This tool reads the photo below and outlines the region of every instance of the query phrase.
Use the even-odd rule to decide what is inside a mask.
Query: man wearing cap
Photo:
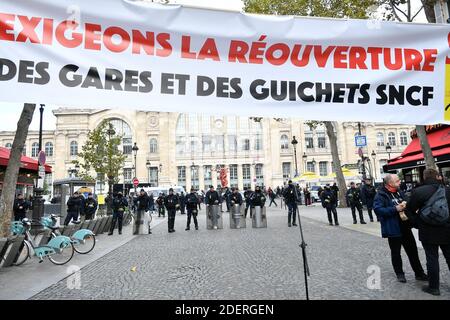
[[[84,207],[84,219],[87,220],[91,220],[93,219],[98,206],[98,204],[96,200],[94,198],[92,192],[88,193],[88,197],[85,202]]]
[[[18,194],[17,198],[14,202],[13,208],[14,214],[14,220],[16,221],[20,221],[26,217],[27,210],[29,210],[31,206],[29,202],[24,199],[23,194]]]
[[[84,197],[76,191],[69,199],[67,202],[67,214],[64,223],[65,226],[69,225],[70,221],[73,219],[74,222],[78,222],[79,216],[79,215],[85,213],[83,212],[84,208]]]
[[[285,200],[285,202],[288,208],[288,227],[295,226],[297,226],[296,221],[296,214],[298,197],[297,190],[293,183],[292,184],[292,180],[288,180],[288,185],[284,191],[283,196]],[[291,221],[292,219],[292,223],[291,225]]]
[[[187,218],[187,225],[185,230],[187,231],[190,230],[191,217],[193,217],[195,228],[197,231],[198,229],[198,220],[197,222],[198,209],[200,202],[200,200],[196,193],[194,187],[193,189],[192,187],[190,192],[186,197]]]
[[[165,198],[164,203],[166,208],[168,212],[168,232],[170,233],[175,232],[174,227],[176,212],[176,211],[179,206],[179,199],[177,195],[174,192],[173,188],[169,188],[169,193]]]

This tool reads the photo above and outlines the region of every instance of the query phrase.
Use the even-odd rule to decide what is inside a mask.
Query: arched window
[[[280,142],[282,151],[283,150],[287,150],[289,147],[289,140],[287,135],[283,134],[281,137]]]
[[[78,154],[78,145],[77,141],[71,141],[70,144],[70,156],[77,156]]]
[[[382,132],[378,132],[376,136],[377,144],[377,146],[384,146],[384,134]]]
[[[6,143],[5,147],[9,149],[13,148],[12,147],[12,144],[10,143]]]
[[[150,153],[157,153],[158,151],[158,143],[156,138],[152,138],[151,140],[150,138]]]
[[[400,143],[403,147],[404,146],[408,144],[407,133],[403,131],[400,134]]]
[[[39,152],[39,144],[36,142],[32,144],[32,151],[31,156],[33,157],[37,157]]]
[[[395,146],[396,144],[396,140],[395,133],[393,132],[389,132],[388,137],[388,141],[391,146]]]
[[[53,156],[53,143],[51,142],[47,142],[45,145],[45,152],[46,156],[51,157]]]
[[[127,155],[132,154],[133,143],[132,140],[132,132],[130,127],[127,122],[126,122],[121,119],[109,119],[108,122],[111,123],[116,133],[116,135],[122,138],[122,144],[123,154]]]

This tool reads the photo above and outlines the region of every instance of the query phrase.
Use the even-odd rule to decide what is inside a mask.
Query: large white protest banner
[[[231,114],[249,116],[292,117],[315,120],[356,121],[415,124],[442,123],[450,119],[450,61],[449,56],[450,26],[355,20],[264,16],[122,0],[1,0],[0,8],[0,101],[46,103],[64,106],[110,108],[128,108],[161,111]]]

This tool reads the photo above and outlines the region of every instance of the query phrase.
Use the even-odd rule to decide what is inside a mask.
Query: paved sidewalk
[[[200,230],[184,231],[187,216],[176,215],[175,233],[167,234],[167,225],[163,224],[153,230],[153,235],[137,237],[81,269],[81,288],[70,290],[65,279],[36,294],[32,299],[216,299],[244,300],[249,299],[305,299],[299,228],[287,228],[286,211],[271,207],[268,211],[268,229],[253,229],[249,218],[246,229],[229,230],[228,214],[224,212],[224,230],[206,230],[206,217],[203,210],[199,216]],[[302,222],[307,245],[307,253],[311,274],[309,281],[311,299],[363,299],[367,300],[392,299],[417,299],[450,300],[450,272],[441,258],[441,297],[435,297],[422,292],[420,287],[426,283],[416,281],[407,258],[403,254],[407,283],[403,284],[397,281],[392,269],[388,245],[384,239],[370,234],[371,230],[375,231],[377,224],[353,227],[347,224],[344,209],[341,215],[342,227],[328,226],[321,207],[312,207],[302,210]],[[369,288],[367,284],[374,275],[373,270],[379,274],[379,288]],[[420,248],[419,253],[424,265],[424,252]]]
[[[91,253],[84,255],[79,254],[75,252],[73,257],[67,265],[60,266],[55,265],[45,258],[43,263],[39,263],[37,258],[33,257],[20,266],[14,266],[6,268],[0,268],[0,300],[5,300],[28,299],[43,290],[61,281],[70,275],[77,268],[81,269],[125,244],[137,236],[132,236],[132,226],[130,225],[123,228],[123,233],[119,236],[116,229],[113,236],[107,236],[107,232],[96,237],[97,241],[95,248]],[[166,220],[153,217],[154,221],[151,226],[156,226]],[[143,235],[144,237],[149,235]]]

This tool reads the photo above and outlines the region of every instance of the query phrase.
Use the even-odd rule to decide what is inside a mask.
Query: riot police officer
[[[247,217],[247,213],[249,208],[251,205],[251,201],[250,199],[253,192],[252,191],[250,188],[245,188],[244,194],[244,198],[246,203],[245,210],[245,218]],[[250,219],[252,216],[252,214],[250,210]]]
[[[149,208],[149,202],[150,200],[147,194],[144,189],[141,189],[139,195],[136,199],[135,207],[137,208],[137,215],[133,232],[134,235],[139,234],[139,232],[140,224],[143,223],[143,220],[145,213]],[[149,230],[149,234],[151,234],[151,230]]]
[[[376,190],[372,183],[372,179],[366,179],[364,184],[361,188],[361,196],[363,205],[366,205],[368,211],[369,219],[370,217],[370,222],[374,222],[373,216],[372,212],[374,199],[376,194]]]
[[[73,218],[73,221],[79,223],[78,218],[79,220],[79,214],[83,214],[84,206],[84,197],[76,191],[69,199],[67,202],[67,215],[64,222],[64,225],[67,226]]]
[[[358,210],[361,224],[366,224],[366,223],[363,216],[361,199],[360,194],[360,189],[356,187],[354,182],[351,182],[350,187],[350,189],[348,189],[346,194],[348,203],[349,203],[351,208],[353,219],[353,224],[357,224],[356,215],[356,209]]]
[[[322,207],[326,208],[329,224],[329,225],[333,225],[332,215],[333,213],[334,220],[334,224],[339,227],[337,212],[336,208],[337,206],[337,199],[333,190],[331,190],[330,186],[327,185],[324,190],[321,194],[320,198],[322,202]]]
[[[179,198],[174,192],[173,188],[169,188],[169,194],[165,197],[164,202],[164,204],[168,212],[168,232],[171,233],[175,232],[174,228],[176,211],[179,206]]]
[[[214,190],[214,188],[211,184],[210,189],[206,194],[205,201],[205,202],[207,206],[206,210],[208,215],[210,211],[212,215],[212,208],[211,206],[215,205],[219,205],[220,200],[220,196],[218,192]],[[216,229],[218,228],[217,225],[214,225],[213,228]],[[216,219],[213,219],[214,223],[218,222],[216,220]]]
[[[88,194],[88,198],[85,200],[84,211],[84,219],[87,220],[91,220],[93,219],[98,206],[98,202],[94,199],[93,195],[90,191]]]
[[[156,202],[158,206],[158,217],[161,217],[161,214],[164,218],[165,216],[164,200],[165,198],[163,193],[160,193],[158,198],[157,198]]]
[[[29,210],[31,206],[29,202],[24,199],[23,194],[18,194],[17,198],[14,202],[13,208],[14,214],[14,220],[16,221],[20,221],[26,217],[27,210]]]
[[[115,227],[116,221],[118,221],[118,230],[119,234],[122,234],[122,227],[123,215],[125,211],[126,207],[128,207],[128,202],[121,192],[119,192],[116,197],[114,197],[112,205],[113,213],[113,217],[111,226],[110,231],[107,235],[112,235]]]
[[[185,230],[187,231],[190,230],[191,217],[193,217],[195,228],[197,231],[198,229],[198,223],[197,219],[199,204],[200,204],[200,200],[196,193],[194,188],[191,188],[191,192],[186,196],[187,219],[187,225]]]
[[[297,207],[298,195],[298,191],[290,179],[288,182],[288,186],[284,189],[283,194],[284,199],[286,204],[288,208],[288,227],[295,226],[297,226],[296,222],[296,218],[298,206]],[[291,221],[292,219],[292,223],[291,225]]]
[[[266,198],[261,189],[259,186],[256,186],[255,188],[255,192],[253,193],[252,194],[250,198],[251,206],[253,208],[257,206],[264,207],[266,200]]]

